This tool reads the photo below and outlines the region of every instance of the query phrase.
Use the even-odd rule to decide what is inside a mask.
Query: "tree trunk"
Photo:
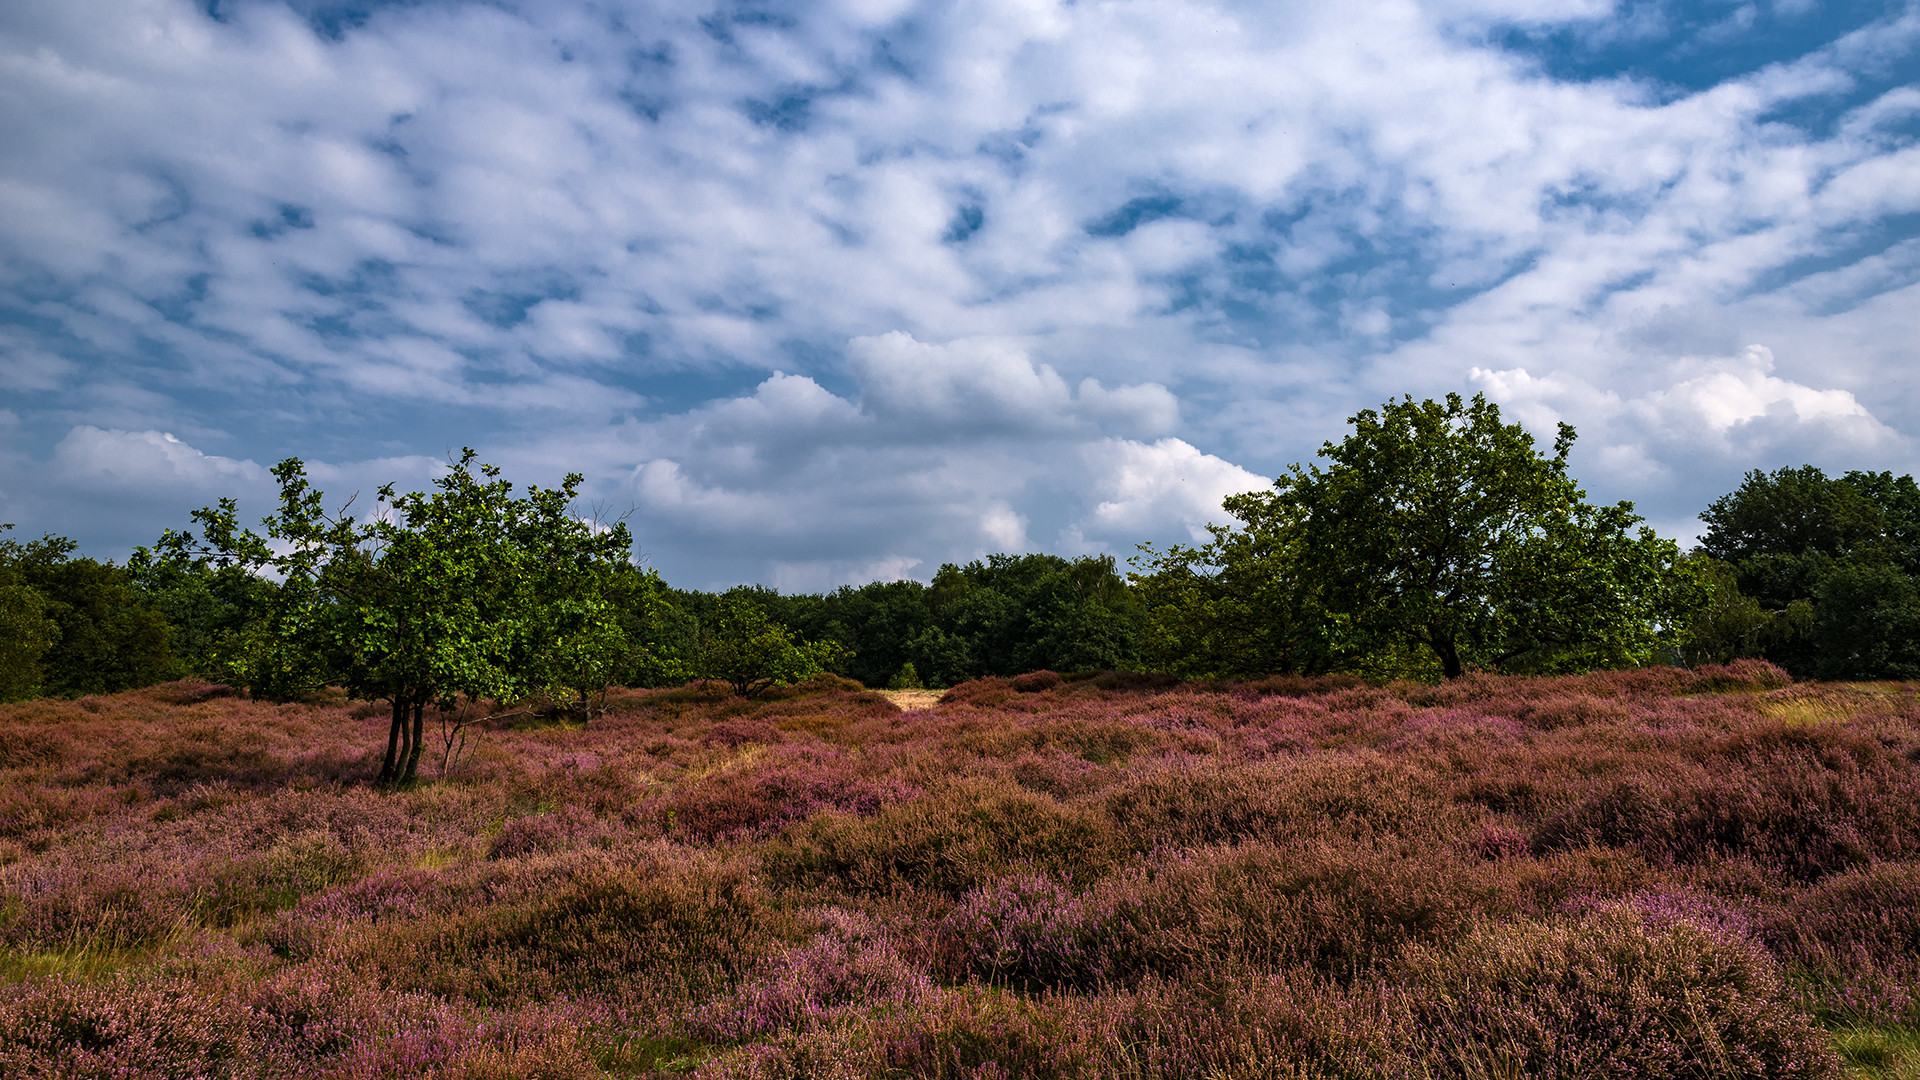
[[[410,783],[416,779],[417,765],[424,746],[424,706],[427,700],[424,693],[416,696],[412,706],[412,727],[409,753],[406,762],[403,782]]]
[[[1444,676],[1450,680],[1458,678],[1463,674],[1463,667],[1455,641],[1450,638],[1436,638],[1431,645],[1442,662]]]
[[[378,783],[385,785],[393,782],[397,779],[400,762],[400,746],[406,722],[406,695],[396,693],[392,699],[392,717],[387,747],[382,769],[379,776]]]

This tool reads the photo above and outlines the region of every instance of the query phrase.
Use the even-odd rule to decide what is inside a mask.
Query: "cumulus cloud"
[[[923,343],[905,332],[895,331],[882,336],[855,338],[848,346],[848,368],[860,387],[861,412],[881,423],[910,427],[920,438],[940,431],[1053,433],[1095,426],[1150,434],[1173,430],[1180,422],[1178,400],[1163,386],[1153,382],[1106,389],[1097,378],[1084,378],[1074,391],[1050,365],[1034,362],[1025,349],[1007,341],[971,338],[942,345]]]
[[[882,336],[855,339],[848,348],[848,365],[861,386],[862,407],[868,414],[910,424],[991,428],[1040,429],[1055,427],[1066,421],[1072,397],[1065,382],[1049,365],[1032,363],[1022,349],[990,340],[965,341],[943,346],[921,343],[905,332],[895,331]]]
[[[1075,539],[1098,537],[1123,548],[1129,538],[1167,535],[1181,530],[1195,543],[1208,540],[1207,524],[1232,524],[1221,505],[1226,496],[1269,488],[1272,478],[1262,477],[1215,456],[1205,454],[1177,437],[1145,444],[1129,440],[1108,440],[1087,450],[1099,500],[1085,520],[1070,529]]]
[[[1640,404],[1643,417],[1670,433],[1700,431],[1732,444],[1766,422],[1775,427],[1808,427],[1821,429],[1840,441],[1868,446],[1893,436],[1892,432],[1872,416],[1850,392],[1838,389],[1817,389],[1774,376],[1773,353],[1764,346],[1753,345],[1732,358],[1699,362],[1700,373],[1665,390],[1651,392]]]
[[[255,462],[210,455],[182,442],[172,434],[156,431],[120,431],[83,425],[71,429],[54,448],[51,465],[56,483],[119,501],[147,502],[213,492],[228,496],[238,489],[256,489],[270,481],[267,471]]]
[[[1588,475],[1615,478],[1605,496],[1637,498],[1655,514],[1663,513],[1658,497],[1667,491],[1697,489],[1700,476],[1736,476],[1747,469],[1826,461],[1836,468],[1880,468],[1909,454],[1909,440],[1882,421],[1849,390],[1804,384],[1775,374],[1775,357],[1765,345],[1750,345],[1729,356],[1685,358],[1670,365],[1665,375],[1630,396],[1560,372],[1537,376],[1523,368],[1471,371],[1472,381],[1538,432],[1551,431],[1560,420],[1576,420],[1581,436],[1577,458],[1591,467]],[[1669,515],[1659,523],[1687,537],[1696,531],[1690,515]]]
[[[578,468],[657,515],[659,565],[692,581],[778,573],[793,581],[912,572],[994,545],[1130,545],[1127,528],[1188,536],[1224,488],[1306,457],[1353,411],[1394,393],[1497,388],[1531,424],[1565,417],[1582,427],[1589,486],[1681,519],[1751,468],[1794,454],[1907,469],[1920,389],[1907,377],[1920,327],[1915,127],[1920,9],[1912,0],[1839,16],[1843,31],[1812,38],[1786,4],[1756,9],[1747,28],[1637,16],[1603,0],[1319,0],[1283,7],[1212,0],[924,5],[907,2],[589,4],[75,1],[0,11],[0,386],[23,423],[5,436],[3,491],[31,489],[37,469],[108,478],[148,466],[74,465],[81,432],[165,432],[257,462],[294,454],[325,462],[431,461],[462,443],[543,475]],[[161,448],[122,437],[91,452],[174,462]],[[157,531],[146,520],[84,538],[113,547]]]
[[[1178,424],[1177,404],[1163,387],[1148,384],[1107,389],[1090,379],[1071,392],[1056,374],[1007,343],[969,341],[934,347],[902,334],[853,344],[855,384],[849,401],[803,377],[777,374],[746,394],[624,430],[592,452],[651,456],[632,469],[623,496],[631,499],[636,530],[656,562],[678,562],[696,550],[742,577],[761,576],[787,587],[826,587],[850,580],[886,579],[996,552],[1045,547],[1074,551],[1127,550],[1148,535],[1201,535],[1225,495],[1267,482],[1173,437],[1146,444],[1124,436]]]

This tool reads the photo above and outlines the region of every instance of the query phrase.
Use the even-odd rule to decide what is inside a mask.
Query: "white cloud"
[[[1192,465],[1223,486],[1308,456],[1354,410],[1399,392],[1438,393],[1479,379],[1530,423],[1577,422],[1601,488],[1629,496],[1646,475],[1669,518],[1713,496],[1757,455],[1808,453],[1911,469],[1920,258],[1890,223],[1920,207],[1912,126],[1920,89],[1889,79],[1920,43],[1920,9],[1908,2],[1842,39],[1691,93],[1629,77],[1559,81],[1539,59],[1494,47],[1508,26],[1621,50],[1667,48],[1678,24],[1594,0],[1381,0],[1265,6],[1199,0],[931,5],[875,0],[770,7],[780,18],[734,21],[705,5],[659,4],[609,14],[585,3],[388,5],[327,39],[278,2],[223,5],[223,23],[189,0],[75,0],[0,13],[0,380],[25,418],[9,469],[67,462],[61,433],[166,431],[249,458],[414,459],[474,441],[502,460],[616,476],[687,539],[661,542],[694,575],[776,565],[795,582],[1033,541],[1128,546],[1127,528],[1184,535],[1214,507],[1164,478]],[[153,458],[155,446],[122,438],[96,450]],[[1771,366],[1738,350],[1755,340],[1773,348]]]
[[[1702,372],[1667,389],[1648,394],[1640,408],[1646,417],[1672,431],[1703,430],[1726,439],[1761,418],[1828,428],[1846,438],[1870,442],[1891,434],[1847,390],[1820,390],[1773,376],[1774,357],[1767,347],[1753,344],[1734,358],[1698,362]]]
[[[1170,438],[1146,444],[1129,440],[1108,440],[1087,449],[1099,501],[1086,518],[1073,526],[1074,538],[1100,537],[1123,549],[1142,538],[1182,532],[1192,541],[1205,541],[1208,523],[1232,524],[1221,505],[1227,496],[1271,487],[1271,478],[1261,477],[1213,455],[1205,454],[1180,439]]]
[[[1034,362],[1023,347],[1000,339],[965,339],[944,345],[926,344],[901,331],[854,339],[848,346],[848,368],[860,385],[860,411],[885,426],[910,428],[921,439],[939,431],[1056,433],[1084,429],[1089,423],[1104,429],[1154,434],[1172,430],[1180,424],[1179,403],[1163,384],[1149,383],[1105,388],[1097,378],[1084,378],[1074,391],[1050,365]]]
[[[1731,356],[1683,358],[1669,366],[1664,378],[1629,397],[1560,372],[1537,377],[1524,368],[1471,371],[1472,380],[1538,435],[1550,432],[1559,420],[1574,421],[1580,432],[1579,455],[1608,484],[1607,497],[1658,495],[1663,489],[1697,487],[1699,477],[1722,478],[1746,469],[1821,461],[1842,468],[1875,466],[1907,451],[1907,439],[1880,420],[1849,390],[1814,386],[1777,376],[1772,350],[1752,344]]]
[[[123,431],[82,425],[71,429],[53,449],[52,468],[58,483],[117,500],[146,502],[217,492],[214,498],[257,487],[270,481],[267,471],[255,462],[205,454],[168,433],[156,431]]]
[[[921,343],[905,332],[895,331],[881,336],[857,338],[848,347],[848,366],[860,383],[862,409],[870,415],[908,423],[941,426],[1047,428],[1065,423],[1071,395],[1065,382],[1049,365],[1032,363],[1022,348],[994,340],[963,341],[944,346]]]

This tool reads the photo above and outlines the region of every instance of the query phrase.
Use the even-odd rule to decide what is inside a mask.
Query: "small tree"
[[[1377,654],[1413,645],[1430,651],[1446,678],[1458,677],[1470,666],[1509,670],[1575,670],[1647,663],[1661,642],[1705,599],[1673,545],[1640,525],[1630,502],[1595,507],[1566,471],[1575,429],[1561,423],[1551,457],[1540,454],[1522,425],[1502,423],[1498,407],[1477,394],[1469,403],[1450,393],[1444,402],[1403,400],[1352,416],[1353,434],[1320,450],[1329,466],[1296,466],[1278,481],[1271,507],[1298,536],[1302,567],[1357,650]]]
[[[599,529],[569,512],[582,477],[571,473],[557,489],[530,488],[521,498],[468,448],[427,493],[396,494],[391,484],[379,490],[380,508],[364,520],[325,511],[322,492],[311,487],[299,459],[284,460],[273,471],[281,486],[280,509],[263,521],[265,536],[238,527],[233,500],[194,512],[205,541],[169,531],[158,546],[169,557],[203,556],[281,579],[262,615],[248,625],[227,660],[228,676],[260,695],[283,699],[329,683],[342,683],[353,697],[390,702],[392,719],[379,781],[400,784],[414,780],[424,743],[424,709],[433,702],[450,708],[458,697],[511,704],[538,696],[565,697],[600,678],[618,625],[600,583],[627,563],[632,539],[623,524]]]
[[[771,620],[762,609],[744,596],[731,592],[720,597],[707,621],[700,627],[700,641],[696,675],[701,678],[725,682],[737,696],[753,698],[776,685],[800,681],[827,670],[840,650],[834,643],[799,643],[785,626]]]

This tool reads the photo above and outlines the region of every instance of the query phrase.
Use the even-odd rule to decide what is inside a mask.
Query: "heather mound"
[[[1118,673],[981,680],[906,706],[832,678],[754,701],[683,690],[617,692],[587,727],[538,722],[430,736],[421,783],[396,791],[371,786],[387,719],[339,699],[273,706],[185,682],[107,696],[0,707],[0,1074],[24,1077],[512,1076],[913,1077],[1670,1077],[1915,1075],[1920,977],[1920,700],[1907,684],[1796,685],[1765,663],[1724,668],[1374,686],[1351,679],[1192,683]]]

